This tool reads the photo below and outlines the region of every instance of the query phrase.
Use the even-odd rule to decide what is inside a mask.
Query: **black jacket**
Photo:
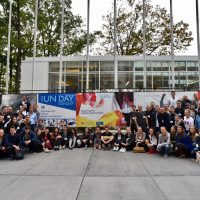
[[[170,120],[169,113],[163,112],[165,113],[160,113],[157,115],[159,126],[159,127],[163,126],[166,127],[166,128],[169,133],[170,129]]]

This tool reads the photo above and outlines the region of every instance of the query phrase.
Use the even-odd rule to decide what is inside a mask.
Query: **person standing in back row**
[[[143,132],[147,133],[148,131],[149,126],[148,121],[146,114],[146,112],[144,111],[142,111],[142,106],[140,105],[138,105],[138,112],[135,113],[135,118],[134,118],[136,126],[137,126],[137,130],[139,126],[140,127],[141,127]]]

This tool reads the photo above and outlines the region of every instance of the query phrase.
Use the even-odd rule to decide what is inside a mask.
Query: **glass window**
[[[49,67],[49,72],[59,72],[59,62],[50,62]]]
[[[118,64],[118,71],[133,71],[133,63],[130,61],[119,61]]]
[[[135,61],[134,63],[134,67],[135,71],[143,71],[144,62],[142,61]]]
[[[49,73],[49,92],[57,92],[59,88],[59,73]]]
[[[63,72],[65,72],[74,73],[74,72],[78,73],[82,71],[82,62],[66,61],[65,63],[64,61],[63,68]]]
[[[187,71],[198,71],[198,63],[196,62],[187,62]]]
[[[175,75],[175,88],[182,89],[180,88],[185,88],[186,84],[187,84],[186,77],[186,73],[180,72],[176,72]]]
[[[99,62],[97,61],[90,61],[89,64],[89,70],[90,72],[93,71],[91,72],[99,71]],[[86,71],[87,67],[87,62],[83,62],[83,70]]]
[[[100,70],[103,71],[112,71],[113,73],[114,69],[114,62],[112,61],[101,61],[100,64]]]
[[[162,62],[158,61],[156,62],[151,62],[152,67],[153,71],[169,71],[169,67],[170,63],[166,62]]]
[[[106,73],[105,75],[105,73],[101,73],[100,77],[100,81],[101,85],[100,84],[100,89],[113,89],[114,87],[114,74],[109,73],[111,74]]]
[[[99,89],[99,73],[92,73],[94,74],[90,74],[89,77],[89,88],[90,90],[94,90]]]
[[[81,90],[81,76],[78,74],[69,74],[63,73],[62,80],[62,89],[66,92],[77,92]]]
[[[143,76],[144,78],[143,73],[144,72],[140,73],[142,72],[139,73],[137,72],[133,74],[134,78],[133,77],[134,82],[133,85],[134,83],[133,88],[139,89],[143,89]]]
[[[186,71],[186,62],[180,62],[176,61],[178,62],[174,62],[174,71]]]
[[[147,73],[147,89],[151,89],[153,85],[153,74],[151,73]]]
[[[169,73],[165,72],[162,72],[158,73],[153,73],[153,89],[169,88],[170,86],[170,80]]]
[[[132,73],[122,73],[124,74],[120,73],[122,74],[118,74],[118,88],[121,89],[129,89],[133,88],[133,77]]]
[[[199,86],[199,78],[197,73],[191,73],[191,71],[188,75],[188,82],[187,89],[192,90],[196,90],[194,89],[198,90]]]

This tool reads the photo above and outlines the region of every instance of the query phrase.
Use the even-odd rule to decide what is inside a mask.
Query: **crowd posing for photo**
[[[194,93],[194,100],[189,100],[186,95],[182,99],[177,99],[173,90],[171,96],[167,104],[155,105],[154,101],[148,104],[145,109],[140,105],[136,106],[132,105],[132,110],[126,117],[126,127],[120,127],[114,128],[96,126],[93,130],[87,127],[82,131],[77,132],[77,128],[69,127],[63,119],[57,127],[45,127],[44,119],[40,119],[40,114],[37,109],[37,105],[31,105],[26,96],[23,96],[18,106],[19,108],[15,113],[11,107],[7,106],[2,106],[0,114],[0,157],[11,159],[23,159],[26,152],[32,153],[35,152],[43,152],[50,153],[52,150],[57,151],[67,148],[71,150],[75,148],[81,148],[85,149],[92,148],[95,150],[111,150],[118,152],[125,153],[126,151],[143,152],[150,154],[159,153],[164,157],[172,155],[182,158],[191,157],[200,162],[200,102]]]

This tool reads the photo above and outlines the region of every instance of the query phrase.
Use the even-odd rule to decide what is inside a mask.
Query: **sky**
[[[189,29],[192,31],[194,40],[193,41],[191,45],[186,52],[183,52],[176,55],[197,55],[196,24],[196,7],[195,9],[196,3],[195,5],[196,0],[173,0],[173,17],[174,23],[175,23],[181,20],[189,24]],[[90,0],[91,4],[90,19],[90,30],[92,31],[97,30],[101,30],[102,22],[103,24],[102,17],[102,16],[107,14],[109,10],[112,10],[112,4],[113,0]],[[87,14],[87,0],[72,0],[72,9],[75,14],[78,14],[83,17],[83,18],[86,24]],[[161,7],[165,7],[169,12],[170,8],[170,0],[152,0],[152,4],[155,5],[160,5]]]

